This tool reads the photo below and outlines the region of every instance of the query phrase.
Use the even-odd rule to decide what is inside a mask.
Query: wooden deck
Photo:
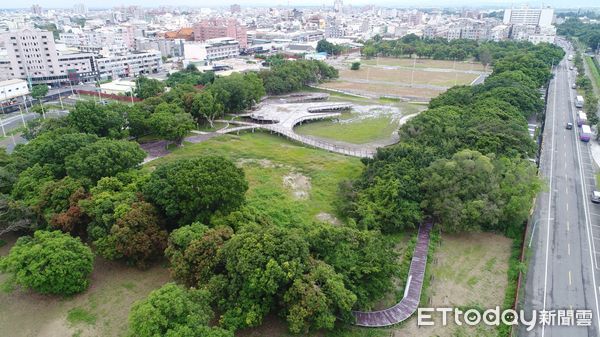
[[[411,316],[417,309],[419,304],[427,261],[428,252],[430,237],[430,232],[433,224],[430,220],[420,225],[418,236],[411,262],[407,283],[403,299],[395,305],[384,310],[367,312],[357,311],[352,312],[355,319],[355,325],[366,327],[381,327],[390,326],[402,322]]]

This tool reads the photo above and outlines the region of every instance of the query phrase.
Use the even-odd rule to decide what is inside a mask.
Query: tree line
[[[399,144],[379,149],[373,159],[365,160],[365,170],[359,179],[341,184],[340,193],[346,202],[340,204],[339,208],[362,228],[379,229],[386,233],[395,233],[417,227],[426,215],[433,217],[443,231],[454,232],[480,230],[497,231],[514,237],[521,230],[533,198],[543,185],[536,174],[536,168],[528,159],[535,158],[537,146],[529,136],[527,120],[541,114],[544,104],[539,89],[547,84],[551,76],[550,67],[564,56],[562,49],[548,44],[535,45],[518,42],[503,42],[496,45],[483,42],[492,56],[493,73],[480,85],[454,87],[430,101],[428,109],[402,126],[399,131]]]
[[[557,26],[557,34],[573,38],[575,38],[582,43],[588,48],[592,50],[597,50],[600,46],[600,24],[596,23],[585,23],[581,21],[579,17],[575,16],[576,17],[569,17],[561,24]]]

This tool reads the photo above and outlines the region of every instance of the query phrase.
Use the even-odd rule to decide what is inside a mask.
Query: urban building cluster
[[[323,58],[323,54],[316,54],[317,41],[324,39],[358,49],[363,41],[378,35],[384,38],[396,38],[411,34],[426,38],[493,40],[515,39],[536,42],[554,42],[556,31],[554,24],[554,10],[550,8],[517,7],[498,11],[463,10],[459,11],[383,8],[370,5],[357,7],[344,4],[342,0],[335,0],[330,6],[297,8],[287,7],[273,7],[247,8],[237,5],[219,9],[182,9],[162,7],[149,9],[136,6],[125,6],[102,10],[88,10],[84,4],[78,4],[69,9],[48,9],[35,5],[28,10],[0,11],[0,80],[24,79],[31,84],[45,83],[52,86],[67,82],[73,83],[114,80],[142,75],[159,77],[169,72],[191,64],[201,67],[211,66],[227,60],[248,57],[262,53],[281,52],[289,54],[304,54],[308,58]]]

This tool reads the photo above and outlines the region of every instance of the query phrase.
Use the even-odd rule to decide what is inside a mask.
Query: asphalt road
[[[550,83],[540,169],[540,174],[546,181],[548,189],[537,197],[534,218],[534,227],[530,241],[525,244],[531,244],[531,255],[525,287],[525,297],[523,308],[527,314],[533,310],[554,310],[583,309],[592,310],[592,326],[548,326],[538,325],[533,331],[527,332],[521,327],[518,331],[519,336],[561,337],[600,336],[599,296],[600,275],[596,259],[600,257],[600,205],[590,203],[590,197],[595,185],[594,173],[596,169],[592,160],[588,144],[579,140],[575,117],[576,109],[573,104],[575,93],[570,86],[574,81],[575,73],[569,70],[569,62],[566,57],[556,66],[554,79]],[[567,122],[575,123],[573,131],[565,129]]]

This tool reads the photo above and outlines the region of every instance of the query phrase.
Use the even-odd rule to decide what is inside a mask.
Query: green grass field
[[[165,157],[149,163],[148,166],[156,166],[169,161],[182,158],[193,158],[205,155],[220,155],[230,159],[243,168],[250,187],[246,196],[248,205],[270,216],[276,223],[285,224],[291,221],[298,225],[310,225],[319,213],[335,214],[335,205],[339,181],[358,177],[363,166],[359,159],[308,148],[300,144],[293,143],[281,137],[260,132],[258,133],[246,133],[239,136],[226,135],[196,144],[186,144]],[[285,185],[284,180],[294,173],[306,177],[308,181],[308,186],[300,186],[307,191],[307,197],[298,199],[295,194],[296,190]]]
[[[298,134],[307,135],[336,140],[356,144],[364,144],[387,138],[397,129],[398,123],[394,121],[391,115],[377,117],[343,123],[338,122],[334,120],[326,120],[307,123],[298,126],[294,129]],[[358,115],[354,113],[344,114],[341,120],[352,119]]]
[[[599,91],[600,89],[600,70],[596,64],[595,64],[593,59],[589,56],[584,56],[585,61],[587,64],[592,76],[592,81],[594,81],[595,85],[595,86]]]

